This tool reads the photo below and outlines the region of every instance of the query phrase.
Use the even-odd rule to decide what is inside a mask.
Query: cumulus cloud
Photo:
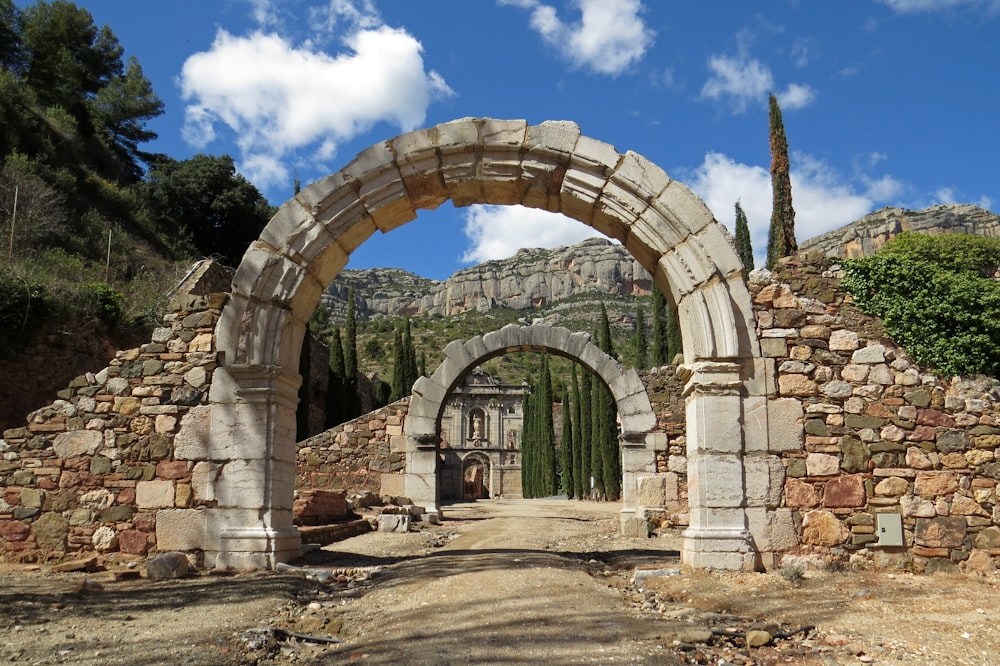
[[[810,86],[802,84],[791,84],[782,91],[775,90],[775,82],[771,70],[760,61],[745,55],[735,56],[713,55],[708,61],[709,77],[701,89],[701,97],[715,101],[730,101],[732,113],[744,113],[750,104],[766,105],[768,94],[773,91],[784,111],[805,107],[815,99],[815,92]]]
[[[870,187],[864,181],[859,184],[848,181],[823,163],[805,155],[797,154],[792,156],[791,180],[797,238],[801,241],[811,238],[849,223],[889,202],[887,197],[898,195],[899,189],[887,188],[880,190]],[[723,154],[712,152],[706,154],[701,165],[685,176],[687,185],[702,198],[719,221],[735,231],[735,203],[739,200],[748,218],[755,255],[755,264],[759,267],[765,264],[768,231],[771,213],[771,182],[768,168],[740,163]],[[870,182],[878,183],[886,179],[895,182],[890,176]]]
[[[603,236],[592,228],[561,214],[516,205],[512,206],[473,205],[466,211],[463,231],[469,241],[469,245],[461,258],[461,262],[470,264],[491,260],[508,258],[524,247],[552,248],[570,245],[591,237]]]
[[[178,80],[186,105],[183,136],[193,147],[204,148],[222,132],[232,132],[240,151],[238,161],[242,173],[261,188],[290,183],[289,162],[299,150],[315,160],[334,157],[337,145],[366,131],[379,122],[389,122],[405,132],[420,126],[425,120],[427,108],[435,100],[453,93],[439,74],[425,68],[421,43],[405,31],[381,24],[369,5],[333,0],[325,9],[328,23],[317,20],[312,24],[319,29],[341,29],[342,50],[331,55],[311,40],[298,45],[278,32],[257,30],[241,37],[220,28],[210,49],[188,57]],[[255,1],[253,14],[268,25],[280,24],[267,2]]]
[[[538,33],[548,45],[558,50],[560,54],[576,66],[588,69],[596,73],[615,76],[624,72],[633,64],[639,61],[653,42],[654,32],[647,27],[641,17],[643,8],[640,0],[573,0],[572,4],[581,12],[580,20],[573,22],[564,21],[553,6],[534,0],[498,0],[500,4],[516,6],[530,11],[530,27]]]

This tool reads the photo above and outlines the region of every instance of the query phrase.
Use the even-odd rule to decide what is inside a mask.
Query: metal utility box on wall
[[[876,526],[878,538],[877,546],[885,546],[894,547],[903,546],[903,535],[901,514],[893,513],[881,513],[876,515]]]

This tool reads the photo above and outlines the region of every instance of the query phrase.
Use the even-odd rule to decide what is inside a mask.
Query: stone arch
[[[416,503],[435,512],[440,507],[436,465],[440,419],[451,392],[469,372],[493,358],[509,353],[530,351],[550,353],[576,361],[597,375],[609,388],[615,400],[620,418],[620,440],[622,444],[623,495],[622,526],[626,533],[640,532],[634,521],[642,521],[636,495],[636,475],[656,472],[654,431],[657,421],[641,379],[635,369],[627,369],[592,343],[589,334],[545,325],[524,326],[510,324],[500,329],[463,341],[452,341],[444,350],[445,358],[430,377],[421,377],[414,383],[405,429],[407,438],[405,494]]]
[[[292,495],[295,473],[295,412],[300,378],[296,369],[306,324],[323,290],[347,263],[349,255],[376,231],[388,232],[416,218],[416,210],[434,208],[449,200],[456,206],[475,204],[522,205],[563,213],[623,243],[678,308],[689,379],[686,391],[691,524],[685,535],[684,560],[694,566],[741,568],[753,550],[744,485],[744,452],[766,451],[766,417],[755,417],[756,428],[744,427],[750,412],[760,409],[766,387],[749,295],[730,236],[697,197],[655,165],[633,151],[620,153],[611,145],[582,135],[576,123],[559,121],[530,125],[525,121],[467,118],[404,134],[363,151],[343,169],[308,186],[281,207],[243,257],[215,332],[219,364],[213,376],[208,454],[217,471],[213,483],[214,504],[206,514],[205,562],[219,566],[270,566],[297,556],[301,543],[292,522]]]

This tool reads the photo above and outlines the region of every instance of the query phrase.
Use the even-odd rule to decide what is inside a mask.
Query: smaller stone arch
[[[512,352],[534,351],[550,353],[572,359],[598,375],[609,388],[615,400],[619,414],[623,477],[622,488],[622,529],[625,534],[644,532],[646,527],[638,508],[636,475],[656,472],[655,455],[656,419],[641,379],[635,370],[627,369],[592,343],[590,334],[546,325],[525,326],[510,324],[500,329],[465,341],[455,340],[444,349],[445,358],[430,377],[421,377],[414,384],[405,426],[406,454],[405,493],[414,503],[424,507],[428,513],[440,513],[440,497],[437,474],[437,451],[440,438],[440,419],[448,397],[464,377],[476,367],[495,357]]]
[[[491,496],[492,486],[491,482],[492,462],[488,456],[480,452],[472,452],[465,455],[462,459],[463,499],[485,499]]]

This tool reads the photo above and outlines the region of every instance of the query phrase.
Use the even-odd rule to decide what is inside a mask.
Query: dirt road
[[[446,507],[446,521],[405,534],[369,533],[308,553],[295,573],[247,572],[226,576],[201,574],[177,581],[115,580],[115,570],[57,575],[45,567],[0,568],[0,664],[404,664],[797,664],[808,666],[869,663],[944,664],[1000,664],[1000,634],[996,616],[1000,601],[1000,578],[953,575],[916,576],[901,572],[774,572],[766,574],[693,572],[679,567],[677,534],[654,539],[626,539],[617,535],[619,505],[548,500],[544,501],[485,501]],[[665,573],[637,585],[633,573],[656,568]],[[746,644],[754,631],[768,636],[758,648]]]

